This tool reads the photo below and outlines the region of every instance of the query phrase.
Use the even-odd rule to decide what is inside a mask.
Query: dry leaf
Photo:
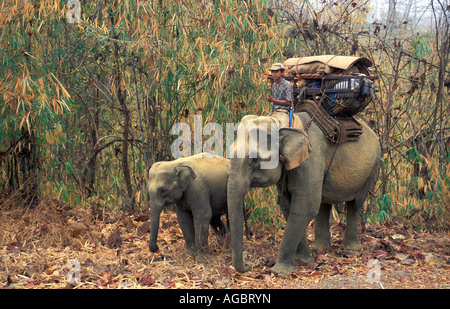
[[[118,229],[114,232],[114,233],[109,236],[107,240],[107,247],[111,249],[120,247],[122,244],[122,238]]]
[[[71,231],[72,236],[75,237],[79,236],[83,232],[88,230],[87,226],[82,223],[78,222],[73,222],[69,227],[69,228]]]
[[[235,273],[235,270],[229,267],[223,266],[219,267],[218,270],[219,274],[220,274],[228,278],[230,278],[231,275]]]
[[[142,236],[148,233],[149,233],[150,229],[150,223],[147,221],[145,222],[140,226],[139,226],[137,230],[137,234],[138,236]]]
[[[294,275],[283,278],[273,274],[269,268],[278,258],[278,246],[274,244],[282,239],[283,231],[265,226],[257,229],[256,235],[245,247],[245,259],[254,265],[247,274],[237,274],[231,264],[231,249],[223,245],[211,231],[209,246],[210,254],[206,260],[200,262],[185,254],[185,243],[174,212],[162,212],[161,219],[166,225],[160,232],[160,241],[163,246],[171,249],[152,254],[148,249],[148,236],[139,236],[139,226],[124,234],[123,212],[104,209],[103,217],[111,223],[99,220],[98,216],[82,209],[72,208],[69,213],[53,211],[57,205],[52,202],[43,207],[28,211],[29,221],[27,225],[16,226],[17,221],[23,222],[23,215],[13,217],[10,213],[0,212],[0,224],[4,224],[2,237],[12,234],[3,249],[7,253],[18,253],[13,259],[7,259],[0,266],[0,288],[64,288],[67,284],[66,275],[75,268],[66,266],[68,260],[76,258],[81,266],[81,283],[75,288],[119,288],[125,284],[131,288],[149,287],[154,288],[264,288],[367,288],[367,283],[365,279],[370,269],[367,265],[369,259],[378,259],[381,264],[381,279],[384,287],[395,288],[441,288],[449,285],[447,271],[450,254],[448,248],[449,238],[446,232],[432,233],[422,232],[409,235],[410,230],[403,226],[408,222],[386,225],[366,223],[366,239],[362,244],[363,250],[360,254],[347,256],[342,248],[342,235],[346,230],[337,223],[330,224],[332,248],[325,251],[313,252],[314,262],[309,264],[296,262]],[[83,232],[74,238],[67,226],[83,221],[89,232]],[[61,242],[64,246],[50,247],[48,239],[65,232]],[[59,222],[73,221],[67,225],[54,226],[53,219],[49,220],[49,213]],[[48,232],[36,233],[44,223],[49,227]],[[312,238],[314,228],[308,229],[308,238]],[[122,249],[117,252],[110,250],[109,246]],[[106,239],[102,245],[99,239],[103,234]],[[415,273],[407,277],[400,273]],[[27,239],[27,241],[13,241],[16,239]],[[362,279],[354,281],[355,275]],[[47,216],[44,221],[43,210]],[[131,220],[138,226],[137,220]]]
[[[155,278],[153,277],[141,277],[140,279],[141,283],[145,285],[150,286],[154,284],[155,284]]]
[[[12,242],[6,246],[6,252],[10,254],[11,253],[15,254],[21,252],[23,245],[21,242]]]

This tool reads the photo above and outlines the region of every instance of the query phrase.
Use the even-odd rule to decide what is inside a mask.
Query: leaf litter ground
[[[231,252],[229,241],[219,241],[211,232],[209,253],[202,261],[185,254],[182,234],[173,212],[162,212],[158,242],[160,252],[152,253],[148,250],[149,228],[149,215],[145,212],[130,214],[106,209],[100,210],[94,205],[91,209],[72,208],[56,200],[43,200],[36,208],[23,210],[2,208],[0,212],[1,245],[0,272],[0,288],[73,288],[77,289],[94,288],[236,288],[258,289],[299,288],[450,288],[450,236],[448,232],[417,232],[402,220],[384,225],[367,223],[362,245],[363,249],[359,254],[344,251],[341,244],[346,223],[336,221],[331,224],[332,248],[313,253],[315,261],[307,265],[296,259],[296,271],[286,277],[281,277],[271,271],[271,267],[276,262],[283,229],[257,226],[250,227],[254,235],[249,239],[244,239],[244,259],[253,266],[249,273],[238,274],[231,265]],[[308,229],[309,241],[313,240],[313,223]]]

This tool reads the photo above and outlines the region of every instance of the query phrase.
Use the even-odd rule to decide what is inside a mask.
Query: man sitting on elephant
[[[289,127],[289,113],[291,109],[293,101],[293,89],[289,81],[283,78],[283,74],[285,68],[282,63],[274,63],[270,69],[274,81],[271,88],[271,93],[273,94],[267,96],[268,101],[272,103],[272,112],[268,115],[277,118],[280,122],[280,128]]]

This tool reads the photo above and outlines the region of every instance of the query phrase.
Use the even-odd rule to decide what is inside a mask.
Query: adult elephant
[[[280,160],[275,167],[267,169],[261,168],[268,159],[266,150],[257,143],[244,142],[238,139],[234,146],[234,152],[245,150],[243,156],[231,158],[231,169],[227,187],[228,209],[232,242],[232,255],[233,265],[238,272],[247,272],[251,267],[243,262],[243,216],[242,211],[243,199],[251,187],[266,187],[278,183],[280,205],[287,222],[280,246],[278,260],[272,270],[282,275],[287,275],[294,270],[294,258],[297,257],[307,262],[312,261],[311,255],[306,235],[306,229],[311,219],[317,216],[315,228],[315,247],[320,248],[330,245],[329,218],[331,204],[347,201],[347,225],[344,247],[354,250],[360,249],[358,234],[358,224],[359,214],[370,187],[377,175],[380,156],[380,147],[376,135],[366,124],[362,123],[362,134],[357,141],[348,142],[337,146],[328,142],[320,128],[312,121],[307,133],[286,127],[277,131],[267,129],[267,125],[261,126],[262,123],[271,123],[270,117],[244,116],[239,127],[253,123],[257,134],[248,134],[261,137],[267,134],[267,140],[271,140],[273,134],[279,134],[278,144]],[[297,113],[304,125],[312,119],[308,113]],[[279,184],[283,170],[287,170],[285,187]],[[305,151],[310,143],[311,150],[309,157],[305,160]]]

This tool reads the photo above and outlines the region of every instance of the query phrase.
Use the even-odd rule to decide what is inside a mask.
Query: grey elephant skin
[[[340,202],[346,202],[347,216],[347,225],[344,243],[345,249],[360,250],[358,231],[359,216],[370,187],[377,177],[380,158],[380,147],[376,135],[367,125],[363,123],[363,133],[357,141],[337,145],[329,143],[317,125],[313,121],[307,132],[288,128],[279,129],[279,152],[283,160],[274,169],[261,169],[261,157],[258,151],[258,158],[250,158],[248,148],[244,158],[232,158],[230,174],[227,187],[233,265],[238,272],[247,272],[251,267],[243,262],[242,202],[250,187],[266,187],[277,183],[280,207],[287,222],[279,249],[278,260],[272,270],[282,275],[287,275],[295,270],[293,261],[297,257],[306,262],[313,261],[307,239],[306,229],[312,218],[316,217],[314,247],[318,249],[330,246],[329,220],[331,205]],[[309,140],[311,148],[310,156],[299,165],[294,163],[299,149],[305,149]],[[262,130],[259,125],[262,122],[271,122],[267,117],[245,116],[240,123],[254,122],[258,130]],[[306,113],[298,113],[304,125],[312,118]],[[274,132],[266,131],[261,133],[270,135]]]
[[[188,157],[175,160],[154,163],[149,172],[148,188],[150,196],[150,211],[151,221],[149,249],[153,252],[158,252],[157,240],[161,210],[165,205],[176,204],[177,219],[182,231],[186,245],[186,254],[193,255],[200,251],[204,251],[208,244],[209,225],[211,225],[215,232],[220,235],[224,235],[227,230],[219,216],[227,213],[227,204],[226,191],[228,178],[230,170],[230,160],[218,157],[206,158],[204,154],[199,154],[200,158]]]

